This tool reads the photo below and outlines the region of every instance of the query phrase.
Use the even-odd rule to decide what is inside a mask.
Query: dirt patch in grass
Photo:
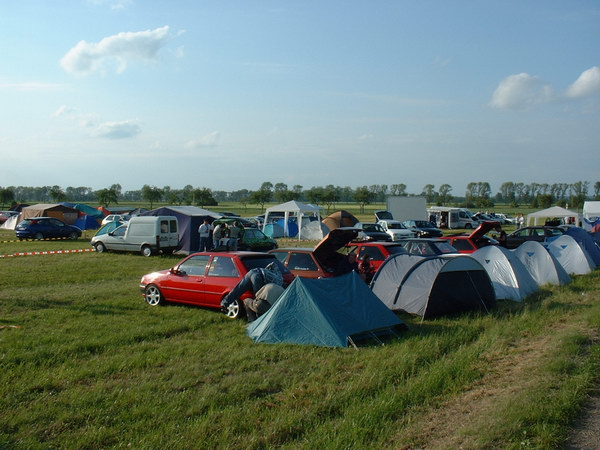
[[[417,448],[480,448],[482,444],[477,438],[483,431],[493,426],[493,417],[501,411],[503,407],[523,393],[536,386],[540,379],[536,377],[535,368],[540,366],[550,359],[558,341],[568,331],[566,326],[555,325],[550,333],[534,337],[527,337],[513,343],[512,347],[505,348],[487,356],[482,363],[482,370],[487,373],[470,389],[453,397],[436,408],[421,415],[398,434],[396,442],[410,443],[404,449]]]

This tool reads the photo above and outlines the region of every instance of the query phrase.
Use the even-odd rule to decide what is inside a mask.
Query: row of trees
[[[406,184],[379,185],[361,186],[356,188],[330,185],[313,187],[306,189],[300,185],[289,186],[281,182],[274,184],[266,180],[257,190],[242,189],[235,191],[214,191],[206,187],[199,188],[188,185],[181,189],[174,189],[169,186],[161,188],[145,185],[139,190],[123,192],[120,184],[114,184],[109,187],[95,191],[88,187],[68,187],[64,189],[59,186],[48,186],[38,187],[16,186],[0,187],[0,200],[3,209],[7,205],[20,202],[96,202],[106,206],[123,202],[148,202],[151,208],[155,203],[162,202],[177,205],[195,205],[203,207],[214,206],[221,202],[238,202],[244,205],[257,203],[263,210],[265,204],[273,201],[282,202],[297,200],[325,206],[329,209],[333,209],[336,203],[357,202],[363,211],[364,206],[373,202],[384,202],[387,195],[397,195],[401,196],[418,195],[424,196],[429,204],[447,205],[453,202],[467,207],[486,208],[491,207],[496,203],[508,203],[515,207],[526,205],[534,207],[547,207],[553,204],[568,204],[574,208],[581,207],[584,201],[589,198],[590,181],[580,181],[573,183],[540,183],[504,182],[493,198],[489,182],[469,182],[464,197],[456,197],[452,195],[452,187],[447,184],[440,185],[438,189],[432,184],[426,184],[420,194],[408,194]],[[594,199],[600,199],[600,181],[594,184]]]

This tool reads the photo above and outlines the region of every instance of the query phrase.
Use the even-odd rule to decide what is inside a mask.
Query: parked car
[[[397,241],[404,238],[415,237],[416,233],[414,231],[410,230],[399,221],[395,220],[379,220],[378,224],[383,228],[386,233],[390,235],[392,241]]]
[[[167,302],[183,303],[216,309],[220,309],[221,300],[234,288],[252,268],[264,268],[273,261],[279,267],[286,285],[290,283],[294,277],[273,255],[255,252],[229,252],[225,253],[201,252],[192,254],[170,269],[159,271],[144,275],[141,279],[139,287],[148,305],[154,306]],[[226,313],[229,318],[237,318],[244,314],[244,308],[240,302],[253,294],[248,290],[239,301],[233,301]]]
[[[481,223],[469,236],[465,234],[446,236],[441,238],[449,241],[452,246],[457,249],[459,253],[472,253],[482,247],[489,245],[499,245],[499,241],[486,235],[489,231],[496,229],[500,226],[499,222],[494,222],[489,221]]]
[[[403,222],[404,226],[415,233],[417,237],[428,238],[441,237],[443,234],[442,230],[438,228],[431,222],[424,220],[407,220]]]
[[[505,248],[512,249],[516,248],[524,242],[532,240],[534,241],[543,242],[549,238],[558,237],[565,233],[566,229],[567,228],[550,226],[532,226],[519,229],[510,234],[507,235],[505,241]]]
[[[390,235],[377,223],[360,223],[360,222],[353,226],[360,230],[359,237],[363,236],[369,239],[376,241],[391,241],[392,239]]]
[[[16,237],[19,239],[40,239],[61,238],[77,239],[82,235],[82,230],[75,226],[69,225],[58,219],[51,217],[36,217],[23,220],[15,227]]]
[[[0,211],[0,224],[4,223],[5,222],[11,217],[19,214],[19,212],[15,211]]]
[[[412,255],[427,256],[431,256],[456,253],[459,253],[457,249],[452,246],[448,240],[436,238],[416,238],[412,239],[407,239],[400,242],[400,243],[407,252]]]
[[[267,236],[260,230],[254,227],[245,227],[243,230],[242,235],[238,244],[238,250],[259,251],[265,252],[277,248],[278,246],[277,242],[273,239]]]
[[[96,234],[91,240],[91,244],[99,254],[108,250],[117,251],[122,251],[139,252],[144,256],[150,256],[159,252],[171,252],[179,248],[179,235],[178,222],[176,216],[135,216],[128,222],[109,232],[104,234]]]
[[[126,222],[132,218],[129,214],[110,214],[103,218],[103,219],[101,223],[102,225],[106,225],[107,223],[115,221]]]
[[[370,264],[374,271],[377,271],[381,265],[390,255],[407,253],[402,243],[388,242],[362,242],[359,241],[346,244],[347,253],[355,253],[358,262],[362,262],[367,254],[370,258]]]
[[[337,252],[341,249],[349,242],[355,239],[358,235],[358,230],[354,228],[338,228],[331,231],[314,249],[306,248],[281,248],[269,251],[296,276],[308,278],[324,278],[337,276],[352,270],[349,264],[347,255]]]

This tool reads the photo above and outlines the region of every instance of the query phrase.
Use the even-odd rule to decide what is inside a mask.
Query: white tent
[[[533,278],[540,286],[547,284],[558,285],[568,284],[571,280],[570,276],[552,254],[540,243],[536,241],[527,241],[512,251],[526,267]]]
[[[594,270],[596,266],[590,256],[585,249],[580,246],[574,238],[568,235],[563,235],[555,239],[545,245],[548,250],[558,261],[569,274],[582,275],[589,274]]]
[[[573,223],[576,224],[578,220],[578,213],[558,206],[553,207],[549,208],[532,213],[527,215],[527,225],[532,225],[532,220],[534,225],[538,225],[538,221],[543,225],[545,219],[550,218],[573,219]]]
[[[583,217],[587,219],[596,218],[600,218],[600,201],[586,201],[584,202],[583,211]]]
[[[497,299],[508,299],[516,301],[522,301],[529,295],[539,290],[539,286],[523,263],[511,251],[499,246],[492,245],[481,248],[470,255],[480,262],[487,272],[492,282]]]
[[[0,224],[0,229],[4,229],[15,230],[17,223],[18,223],[20,214],[18,215],[14,215],[10,217],[1,225]]]
[[[269,215],[273,218],[273,213],[284,213],[284,222],[283,226],[284,230],[284,237],[290,237],[289,226],[289,221],[290,217],[294,217],[297,219],[298,231],[298,239],[302,239],[302,228],[305,223],[304,218],[315,217],[318,222],[321,222],[320,207],[299,202],[293,200],[288,202],[268,208],[265,214],[265,218],[263,226],[263,232],[264,232],[269,221]]]

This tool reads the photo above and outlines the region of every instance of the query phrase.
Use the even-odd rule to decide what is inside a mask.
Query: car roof
[[[298,251],[312,252],[313,250],[312,248],[306,247],[288,247],[284,248],[279,248],[271,250],[267,253],[279,252]]]
[[[233,251],[229,252],[196,252],[189,255],[204,255],[225,256],[252,257],[269,256],[269,254],[263,252],[241,251]]]

